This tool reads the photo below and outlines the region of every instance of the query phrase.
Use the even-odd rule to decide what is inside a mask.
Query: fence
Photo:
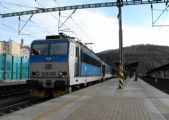
[[[28,58],[23,57],[19,57],[15,55],[11,56],[13,55],[1,54],[0,55],[0,80],[12,80],[27,79],[28,77]]]

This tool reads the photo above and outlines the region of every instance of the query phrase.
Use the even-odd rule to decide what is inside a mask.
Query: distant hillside
[[[158,67],[165,64],[169,63],[169,47],[167,46],[148,45],[147,45],[133,45],[135,46],[125,47],[124,50],[124,54],[125,62],[128,63],[134,62],[137,61],[139,62],[138,71],[142,73],[144,73],[149,70],[153,68]],[[107,63],[113,67],[115,67],[117,66],[113,63],[119,61],[119,50],[107,50],[109,51],[105,51],[98,53],[98,56]]]

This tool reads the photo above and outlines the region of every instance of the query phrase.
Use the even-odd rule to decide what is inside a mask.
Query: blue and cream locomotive
[[[105,79],[113,77],[112,76],[112,71],[111,67],[110,67],[102,61],[93,52],[80,42],[76,41],[75,38],[67,36],[62,33],[58,34],[60,35],[54,36],[47,36],[45,40],[36,40],[32,42],[31,47],[30,55],[29,74],[29,80],[27,80],[27,84],[31,86],[33,90],[37,92],[37,91],[42,95],[47,95],[53,93],[53,91],[59,90],[63,90],[69,92],[71,92],[72,87],[75,86],[84,86],[84,87],[91,83],[101,81]]]

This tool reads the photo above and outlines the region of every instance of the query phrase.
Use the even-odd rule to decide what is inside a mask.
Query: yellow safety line
[[[51,109],[45,112],[34,117],[32,120],[39,120],[43,117],[46,117],[53,113],[57,112],[64,107],[69,104],[76,100],[80,99],[82,96],[85,96],[83,95],[80,96],[79,97],[72,100],[61,105]]]

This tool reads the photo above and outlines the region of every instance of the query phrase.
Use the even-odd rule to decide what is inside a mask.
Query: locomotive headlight
[[[63,71],[59,71],[58,74],[60,77],[66,76],[67,74],[67,72],[65,71],[61,72]]]
[[[33,71],[32,71],[32,75],[35,76],[39,76],[41,74],[37,71],[35,72]]]
[[[67,74],[67,72],[65,71],[61,73],[63,74],[61,75],[66,76]]]
[[[62,71],[59,71],[58,74],[60,76],[62,76]]]
[[[36,72],[32,72],[32,75],[35,76],[36,74]]]
[[[38,75],[40,74],[37,70],[36,75],[36,76],[40,76]]]

